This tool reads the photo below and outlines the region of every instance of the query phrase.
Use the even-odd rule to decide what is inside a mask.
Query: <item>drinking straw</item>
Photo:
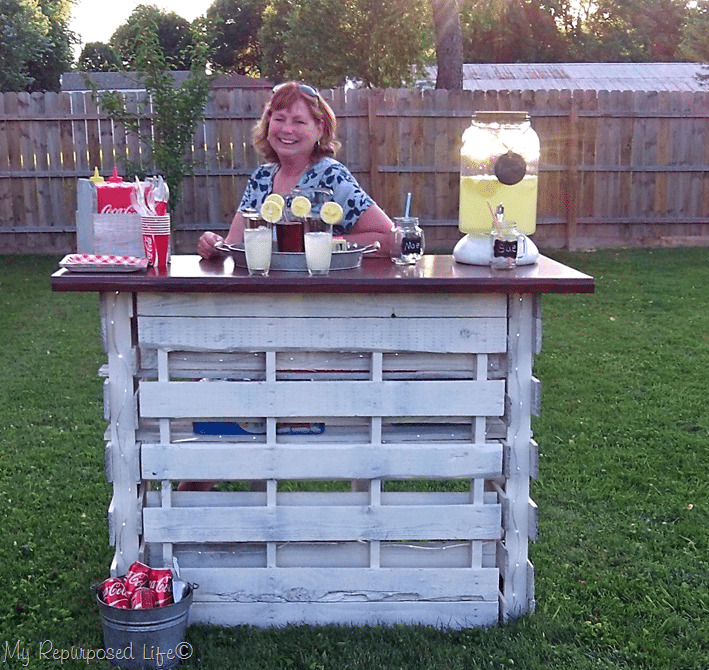
[[[409,218],[410,212],[412,193],[408,191],[407,195],[405,209],[404,216],[405,218]]]

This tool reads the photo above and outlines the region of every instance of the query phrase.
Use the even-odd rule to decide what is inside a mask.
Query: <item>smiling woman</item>
[[[378,243],[380,247],[379,255],[389,256],[393,237],[394,223],[363,189],[348,169],[334,157],[341,144],[336,137],[337,122],[333,111],[316,89],[309,85],[296,82],[286,82],[275,87],[273,94],[253,132],[253,144],[267,161],[251,175],[226,239],[210,231],[201,236],[197,251],[204,259],[215,256],[220,243],[241,243],[243,239],[244,215],[248,210],[259,210],[268,195],[274,193],[286,198],[295,191],[327,189],[332,192],[332,199],[342,207],[343,219],[334,227],[333,234],[346,236],[349,241],[364,245]]]

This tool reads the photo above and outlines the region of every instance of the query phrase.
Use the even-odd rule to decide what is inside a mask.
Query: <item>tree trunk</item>
[[[462,36],[458,4],[458,0],[432,0],[432,8],[435,33],[435,42],[437,61],[437,72],[436,89],[462,90],[463,86],[463,67]]]

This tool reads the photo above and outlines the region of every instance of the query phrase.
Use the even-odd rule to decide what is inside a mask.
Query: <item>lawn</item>
[[[597,277],[596,294],[544,296],[544,347],[536,362],[536,374],[542,381],[542,415],[533,423],[540,448],[540,475],[531,492],[539,507],[539,541],[530,548],[536,571],[537,605],[534,614],[507,625],[481,630],[449,631],[418,627],[364,628],[295,626],[279,629],[192,627],[187,635],[195,654],[181,665],[182,669],[430,669],[588,669],[707,670],[709,662],[709,251],[700,249],[551,252],[550,256]],[[101,381],[96,374],[102,362],[96,295],[50,292],[49,279],[58,258],[0,256],[0,515],[3,547],[0,569],[0,660],[10,667],[49,668],[109,667],[105,662],[52,659],[52,652],[101,649],[101,625],[90,587],[107,576],[112,551],[107,542],[106,516],[111,490],[105,479]]]

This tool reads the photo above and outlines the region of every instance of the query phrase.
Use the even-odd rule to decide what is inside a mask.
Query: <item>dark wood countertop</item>
[[[397,266],[387,259],[364,258],[360,268],[332,271],[325,277],[311,277],[305,272],[273,272],[267,277],[250,277],[245,269],[235,268],[231,257],[205,261],[194,255],[173,256],[169,269],[159,271],[153,268],[143,272],[89,273],[61,269],[50,277],[52,289],[58,291],[104,292],[108,291],[194,293],[293,293],[308,292],[346,294],[351,293],[424,293],[436,292],[466,294],[481,293],[590,293],[594,291],[594,278],[543,256],[536,265],[518,267],[511,271],[498,271],[488,267],[459,264],[449,255],[426,255],[414,266]]]

